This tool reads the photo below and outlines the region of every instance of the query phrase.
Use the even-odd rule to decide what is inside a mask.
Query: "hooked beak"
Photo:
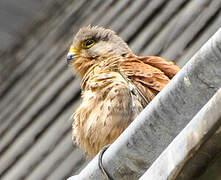
[[[77,54],[78,53],[69,52],[67,55],[67,60],[68,64],[72,59],[74,59]]]
[[[74,59],[78,54],[76,50],[76,49],[71,46],[69,51],[67,55],[67,63],[71,63],[69,62]]]

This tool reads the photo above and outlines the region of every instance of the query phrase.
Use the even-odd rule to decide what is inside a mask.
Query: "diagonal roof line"
[[[122,134],[108,149],[104,154],[103,159],[104,168],[112,175],[114,179],[137,179],[143,175],[144,173],[170,143],[218,90],[221,86],[221,28],[213,36],[191,59],[173,79],[162,92],[161,91]],[[74,176],[69,180],[78,179],[106,179],[98,167],[98,155],[76,176]]]

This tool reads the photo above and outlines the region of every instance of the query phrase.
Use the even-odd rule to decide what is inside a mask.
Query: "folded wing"
[[[176,74],[180,69],[179,67],[172,62],[166,60],[160,57],[154,56],[141,57],[133,56],[135,57],[130,57],[128,58],[120,64],[120,71],[123,72],[126,77],[129,78],[145,97],[148,102],[150,102],[170,81]]]

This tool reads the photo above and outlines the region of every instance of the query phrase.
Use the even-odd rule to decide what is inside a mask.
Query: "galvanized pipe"
[[[103,159],[104,166],[114,179],[128,180],[129,179],[137,179],[143,175],[144,173],[162,152],[177,135],[207,102],[221,86],[221,28],[215,34],[191,59],[173,79],[164,90],[157,95],[154,99],[111,146],[109,148],[104,154]],[[98,167],[98,157],[95,157],[80,173],[79,175],[71,177],[70,180],[79,179],[77,180],[90,179],[106,179]]]
[[[208,164],[208,160],[213,160],[213,159],[221,149],[220,136],[221,138],[221,87],[204,107],[200,110],[197,114],[190,122],[178,135],[172,142],[154,162],[148,170],[144,174],[139,180],[163,180],[167,179],[174,180],[191,179],[198,174],[202,175],[202,168],[205,172],[205,168]]]

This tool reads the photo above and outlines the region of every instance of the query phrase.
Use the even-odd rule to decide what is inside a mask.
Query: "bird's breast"
[[[86,87],[82,94],[82,103],[76,111],[74,119],[73,128],[73,136],[74,138],[81,148],[85,150],[88,154],[92,156],[96,154],[102,147],[113,142],[143,109],[141,104],[137,98],[132,94],[130,88],[125,80],[119,73],[115,72],[109,73],[102,73],[98,75],[97,74],[90,78],[87,82]]]

